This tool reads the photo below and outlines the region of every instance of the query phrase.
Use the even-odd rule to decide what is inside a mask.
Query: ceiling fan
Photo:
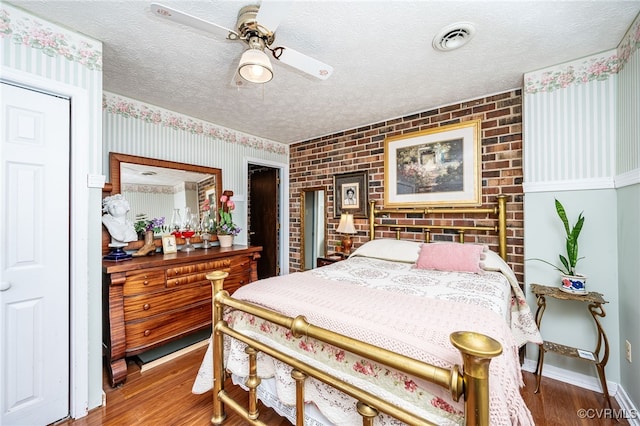
[[[264,49],[269,51],[276,60],[324,81],[334,72],[332,67],[317,60],[288,47],[282,46],[273,46],[275,38],[275,32],[290,2],[263,0],[260,6],[256,5],[250,5],[242,7],[238,14],[236,26],[233,30],[189,14],[155,2],[151,4],[151,11],[160,17],[223,37],[231,41],[243,41],[248,47],[242,55],[235,75],[233,85],[240,86],[243,82],[238,76],[251,83],[265,83],[271,80],[273,76],[273,72],[270,60]]]

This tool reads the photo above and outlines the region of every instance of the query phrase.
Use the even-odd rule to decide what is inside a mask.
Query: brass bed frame
[[[457,207],[413,208],[379,209],[375,209],[375,201],[369,201],[369,215],[370,239],[375,239],[375,229],[379,227],[384,227],[395,230],[396,234],[396,239],[400,239],[400,234],[402,229],[421,229],[424,234],[424,238],[425,242],[430,242],[430,234],[432,229],[449,230],[454,230],[458,232],[459,238],[459,242],[464,243],[464,236],[467,231],[482,231],[497,232],[498,236],[498,253],[506,262],[507,258],[507,243],[506,206],[507,195],[501,194],[497,196],[497,204],[495,207],[483,208],[465,208]],[[497,215],[497,220],[498,224],[494,226],[484,226],[476,225],[470,226],[448,225],[427,225],[415,224],[407,225],[403,224],[381,223],[377,223],[376,219],[381,216],[394,213],[403,214],[413,214],[420,213],[425,216],[429,215],[438,214],[448,215],[449,214]]]
[[[499,342],[483,334],[464,331],[453,332],[450,336],[451,343],[460,351],[463,361],[462,370],[457,364],[448,369],[431,365],[322,328],[309,323],[303,316],[289,317],[254,304],[232,298],[224,288],[224,279],[229,274],[222,271],[214,271],[206,276],[212,283],[213,297],[213,409],[212,424],[219,425],[226,419],[225,408],[231,409],[252,425],[266,425],[259,419],[257,389],[261,381],[257,372],[257,353],[260,351],[291,366],[293,370],[291,374],[296,383],[296,425],[302,426],[304,419],[304,382],[307,377],[313,377],[357,399],[357,408],[364,426],[372,426],[375,417],[382,412],[410,425],[433,424],[408,411],[310,365],[266,345],[229,327],[223,318],[224,307],[240,310],[289,329],[296,338],[307,336],[441,386],[449,391],[454,402],[464,397],[465,425],[489,425],[489,366],[491,359],[503,353]],[[506,259],[506,196],[498,196],[498,208],[476,208],[390,209],[375,210],[374,203],[370,203],[370,238],[374,238],[376,227],[385,226],[396,229],[398,238],[401,228],[423,228],[427,242],[429,233],[434,228],[455,229],[462,233],[471,229],[482,231],[498,231],[500,255]],[[473,226],[387,225],[375,223],[376,216],[389,213],[415,213],[421,211],[425,214],[440,213],[450,214],[473,213],[498,215],[497,227]],[[249,394],[248,408],[243,407],[225,391],[224,385],[227,373],[224,367],[224,347],[223,340],[225,334],[247,344],[246,352],[249,360],[249,374],[245,383]]]

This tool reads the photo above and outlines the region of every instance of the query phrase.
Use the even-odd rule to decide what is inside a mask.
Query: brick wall
[[[384,193],[384,142],[386,137],[420,131],[445,125],[477,119],[482,120],[482,198],[483,206],[495,205],[495,196],[502,193],[508,195],[508,262],[522,284],[523,279],[522,120],[522,102],[521,89],[463,102],[408,116],[374,124],[295,144],[290,147],[290,268],[292,272],[300,269],[300,189],[310,187],[325,187],[327,191],[327,233],[328,251],[332,252],[340,236],[335,231],[339,220],[334,218],[333,175],[342,173],[367,170],[369,179],[369,200],[376,200],[379,205],[383,205]],[[369,240],[367,219],[355,219],[358,234],[353,237],[354,248]],[[497,237],[484,235],[475,236],[467,234],[464,241],[485,243],[497,250]],[[435,233],[431,234],[434,240],[457,241],[457,236],[447,232]],[[401,238],[420,240],[424,237],[421,233],[405,232]],[[486,220],[462,217],[463,221],[486,224]],[[454,219],[450,217],[436,219],[441,222]],[[396,235],[381,234],[376,236],[392,237]],[[416,220],[409,216],[405,220]]]

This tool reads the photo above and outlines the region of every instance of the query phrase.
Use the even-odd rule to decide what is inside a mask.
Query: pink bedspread
[[[449,335],[456,330],[474,331],[485,334],[499,341],[503,347],[503,354],[491,362],[490,402],[491,425],[534,424],[531,416],[519,393],[522,382],[517,346],[504,319],[484,307],[459,304],[448,300],[430,299],[323,279],[308,273],[296,273],[259,281],[238,290],[233,296],[279,311],[288,316],[304,315],[312,324],[442,367],[462,363],[460,353],[450,344]],[[298,352],[300,357],[312,363],[319,363],[328,371],[339,374],[347,380],[395,402],[439,424],[461,422],[462,404],[451,402],[446,392],[434,385],[410,377],[311,339],[295,339],[285,330],[241,312],[227,313],[227,319],[232,326],[275,343],[285,350]],[[306,392],[308,396],[334,424],[351,424],[359,419],[348,396],[332,401],[325,394],[332,391],[320,388],[317,392]],[[246,367],[241,364],[245,357],[239,344],[232,344],[227,367],[241,376],[246,374]],[[276,370],[282,367],[262,357],[258,371],[261,376],[285,377]],[[353,411],[356,417],[351,419],[346,411]],[[383,420],[377,424],[394,424]],[[291,396],[291,389],[283,392]]]

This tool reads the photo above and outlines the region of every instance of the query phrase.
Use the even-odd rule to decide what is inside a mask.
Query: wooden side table
[[[539,350],[536,372],[536,388],[534,394],[539,392],[545,352],[550,351],[566,356],[577,358],[592,362],[596,365],[603,392],[609,408],[613,409],[608,391],[605,373],[605,368],[609,355],[609,343],[605,332],[598,318],[604,318],[606,314],[602,305],[608,303],[600,293],[592,292],[582,295],[564,292],[558,287],[553,287],[536,284],[531,284],[531,291],[536,297],[538,306],[535,316],[536,323],[539,329],[546,306],[546,296],[562,301],[571,300],[589,303],[588,309],[596,324],[598,335],[595,351],[588,351],[544,340]]]
[[[328,265],[337,262],[341,261],[345,259],[344,255],[339,253],[335,253],[333,254],[329,254],[324,257],[318,257],[317,260],[317,267],[320,267]]]

